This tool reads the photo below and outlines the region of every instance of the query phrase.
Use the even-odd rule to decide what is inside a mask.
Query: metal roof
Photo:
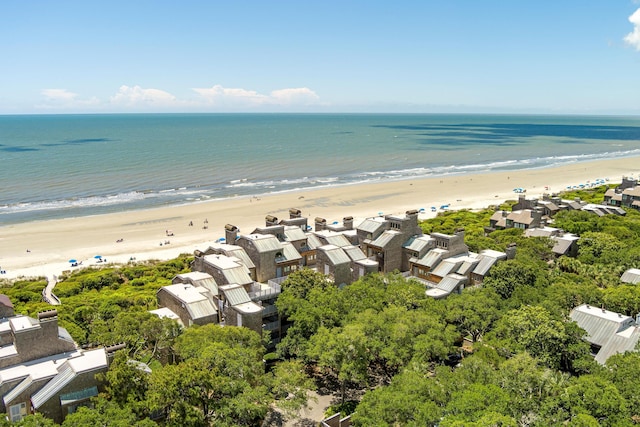
[[[289,242],[283,242],[281,243],[283,251],[283,255],[287,262],[288,261],[299,260],[302,258],[301,256],[294,246]]]
[[[251,268],[255,268],[255,265],[251,259],[246,252],[244,248],[236,245],[226,245],[230,248],[225,248],[224,252],[227,256],[234,257],[238,258],[246,267]]]
[[[198,301],[186,304],[186,308],[188,312],[191,319],[193,320],[217,315],[217,310],[215,306],[211,300],[205,299],[206,300]]]
[[[437,248],[431,250],[421,258],[420,258],[416,264],[421,265],[432,268],[439,262],[447,251],[441,248]]]
[[[441,298],[446,296],[450,294],[460,286],[466,283],[467,281],[466,277],[456,274],[449,274],[442,279],[437,285],[437,286],[427,290],[425,295],[435,298]]]
[[[640,339],[640,328],[637,326],[632,326],[612,336],[600,349],[595,358],[596,361],[601,364],[605,364],[608,358],[614,354],[623,353],[627,351],[634,351],[638,342]]]
[[[353,244],[341,233],[333,231],[323,230],[315,233],[320,242],[325,242],[322,244],[329,244],[341,247]]]
[[[602,346],[615,334],[635,324],[634,319],[628,316],[583,304],[573,309],[570,314],[570,318],[578,324],[583,329],[587,332],[587,341],[597,345]]]
[[[31,400],[34,408],[37,409],[57,394],[79,374],[100,369],[104,369],[108,367],[106,354],[104,348],[83,352],[80,356],[69,359],[62,365],[58,368],[58,374],[49,381],[45,386],[32,396]]]
[[[402,236],[402,233],[396,230],[386,230],[372,242],[371,245],[383,248],[390,244],[397,236]]]
[[[604,364],[609,357],[615,354],[635,350],[637,344],[640,339],[640,329],[635,323],[633,318],[617,313],[585,305],[581,305],[573,309],[570,315],[571,319],[587,332],[586,340],[601,347],[595,358],[598,363]]]
[[[455,272],[462,275],[466,275],[470,274],[480,261],[479,257],[474,257],[468,256],[463,258],[463,262],[462,263]]]
[[[301,228],[297,226],[286,226],[284,230],[285,240],[290,242],[295,241],[306,240],[307,236]]]
[[[463,261],[457,258],[448,258],[441,261],[430,273],[436,276],[444,277],[448,274],[454,272],[461,265]]]
[[[310,249],[315,249],[323,245],[321,241],[315,234],[311,233],[307,233],[307,244]]]
[[[342,247],[343,250],[351,260],[356,261],[368,258],[366,256],[360,247],[351,245],[350,246],[346,246]]]
[[[640,283],[640,269],[629,269],[625,271],[621,277],[620,281],[625,283],[636,284]]]
[[[248,267],[241,263],[239,259],[234,257],[230,257],[223,255],[208,255],[204,257],[205,262],[206,262],[221,272],[226,282],[225,284],[240,284],[242,285],[254,282],[253,281],[250,276]],[[217,287],[221,287],[219,283]]]
[[[272,235],[250,234],[241,238],[245,238],[253,243],[259,253],[278,251],[282,250],[282,244],[276,237]]]
[[[180,274],[175,277],[183,282],[181,283],[189,283],[195,287],[202,287],[210,291],[212,295],[218,295],[218,288],[217,284],[212,276],[207,273],[201,272],[188,272],[190,273]]]
[[[412,237],[402,246],[409,250],[419,252],[426,248],[430,245],[433,240],[430,236],[421,236],[417,237]]]
[[[361,230],[370,233],[376,233],[380,228],[384,228],[386,222],[383,218],[377,217],[372,218],[368,218],[364,220],[361,224],[357,226],[357,230]]]
[[[328,259],[332,265],[338,265],[347,263],[347,265],[351,261],[347,254],[345,253],[343,249],[334,245],[325,245],[318,248],[318,249],[326,254]]]
[[[241,286],[228,285],[220,288],[224,295],[226,300],[231,306],[234,306],[245,303],[252,301],[245,289]]]
[[[485,255],[481,253],[479,256],[479,261],[472,273],[482,276],[485,276],[491,268],[498,260],[498,258],[490,256]]]

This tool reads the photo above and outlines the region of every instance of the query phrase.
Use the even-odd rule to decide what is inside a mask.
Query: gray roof
[[[81,356],[69,359],[58,368],[58,374],[52,379],[41,389],[31,397],[31,401],[34,408],[37,409],[57,394],[78,375],[82,373],[102,369],[106,369],[108,365],[105,351],[102,347],[98,349],[84,352]]]
[[[421,258],[417,262],[416,264],[421,265],[432,268],[438,263],[447,252],[446,250],[440,248],[436,248],[431,250]]]
[[[640,269],[628,269],[622,275],[620,280],[625,283],[634,284],[636,284],[640,283]]]
[[[357,226],[357,230],[361,230],[370,233],[375,233],[382,228],[386,228],[386,221],[381,218],[376,217],[374,218],[368,218],[364,220],[361,224]]]
[[[164,291],[169,293],[182,302],[192,320],[208,317],[217,314],[217,310],[213,302],[204,294],[210,290],[203,287],[195,287],[190,284],[176,284],[162,287],[160,291]]]
[[[311,233],[307,233],[307,244],[310,249],[316,249],[321,246],[323,245],[323,243],[315,234]]]
[[[360,247],[351,245],[349,246],[342,247],[343,251],[348,255],[351,260],[356,261],[368,258],[366,256]]]
[[[567,234],[562,236],[557,237],[553,237],[554,245],[552,249],[553,252],[559,255],[563,255],[567,253],[573,243],[579,239],[578,237],[572,234]]]
[[[342,247],[351,245],[351,242],[341,233],[330,231],[323,231],[315,233],[321,242],[326,242],[324,243],[337,246]]]
[[[476,256],[475,257],[467,256],[463,258],[462,263],[455,272],[462,275],[468,275],[473,271],[480,261],[480,258]]]
[[[412,237],[402,246],[409,250],[419,252],[426,248],[430,245],[432,240],[430,236],[421,236],[417,237]]]
[[[301,256],[294,246],[289,242],[283,242],[281,243],[282,247],[282,251],[283,255],[287,262],[288,261],[299,260],[302,258]]]
[[[504,257],[497,257],[492,254],[488,254],[483,251],[479,256],[479,262],[474,269],[473,273],[481,276],[485,276],[494,264],[500,259],[506,259],[506,254],[503,253]]]
[[[282,245],[280,241],[274,236],[269,234],[265,235],[259,234],[251,234],[243,237],[253,242],[253,243],[256,248],[260,253],[276,251],[282,250]]]
[[[445,277],[434,287],[426,291],[426,295],[435,298],[441,298],[446,296],[467,282],[466,277],[456,274],[450,274]]]
[[[637,344],[640,338],[640,329],[631,317],[586,305],[582,305],[573,309],[570,316],[579,326],[587,332],[586,340],[601,347],[595,358],[598,363],[605,364],[608,358],[615,354],[635,350]]]
[[[397,236],[402,236],[402,233],[396,230],[385,230],[382,234],[375,239],[370,245],[383,248],[390,244],[393,240],[397,238]]]
[[[332,265],[349,264],[351,260],[347,254],[345,253],[343,249],[334,245],[325,245],[318,248],[318,249],[326,254],[328,259]]]
[[[250,277],[249,270],[238,258],[221,255],[206,255],[204,258],[205,262],[209,264],[222,273],[226,282],[225,284],[246,284],[254,282]]]
[[[597,345],[602,346],[615,334],[629,327],[634,325],[634,319],[628,316],[583,304],[573,309],[570,314],[571,319],[587,332],[587,340],[592,343]]]
[[[532,214],[532,210],[521,210],[519,211],[512,211],[507,217],[508,220],[511,220],[516,223],[525,224],[531,224],[535,219]]]
[[[246,303],[251,301],[251,299],[246,291],[242,286],[227,285],[220,288],[229,304],[233,306]]]
[[[224,252],[227,256],[234,257],[238,258],[241,262],[244,265],[248,268],[255,268],[255,265],[251,259],[246,252],[244,248],[236,245],[227,245],[226,246],[229,248],[225,248]]]
[[[286,226],[284,231],[285,239],[285,240],[290,242],[295,241],[306,240],[307,238],[306,234],[304,232],[300,227],[294,226]]]
[[[457,270],[459,266],[463,263],[463,260],[457,257],[453,257],[442,260],[432,271],[432,274],[436,276],[443,277],[450,273],[451,273]]]
[[[210,291],[212,295],[218,295],[218,289],[217,284],[212,276],[207,273],[201,272],[196,271],[177,275],[173,281],[175,283],[177,278],[182,283],[189,283],[196,287],[201,287],[205,288]]]

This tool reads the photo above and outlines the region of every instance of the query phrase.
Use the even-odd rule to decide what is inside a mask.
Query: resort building
[[[584,339],[590,343],[592,352],[597,362],[604,365],[609,357],[615,354],[622,353],[629,351],[635,351],[637,345],[640,338],[640,328],[635,320],[629,316],[584,304],[573,309],[570,314],[570,318],[578,324],[587,334]]]
[[[118,346],[88,350],[79,349],[65,329],[58,326],[57,310],[52,310],[39,313],[37,319],[26,316],[13,314],[13,307],[6,295],[0,295],[0,310],[4,315],[0,321],[0,394],[3,398],[0,402],[0,409],[7,414],[7,419],[15,423],[30,413],[40,413],[58,423],[62,422],[67,414],[73,413],[78,407],[90,404],[91,397],[97,396],[102,384],[95,378],[95,374],[107,371],[109,363],[109,355],[123,346]]]
[[[558,257],[563,255],[575,257],[578,252],[578,247],[577,243],[579,239],[577,235],[570,233],[566,233],[560,229],[552,227],[543,227],[539,228],[532,228],[525,231],[525,237],[545,237],[551,239],[553,242],[552,252]]]
[[[614,189],[607,190],[604,196],[604,204],[606,205],[618,207],[627,207],[640,210],[640,185],[638,185],[638,180],[633,178],[623,177],[622,179],[622,183]]]

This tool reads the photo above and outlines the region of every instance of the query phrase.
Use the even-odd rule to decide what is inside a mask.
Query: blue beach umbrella
[[[96,259],[100,259],[103,257],[101,255],[97,255],[93,257]]]
[[[78,261],[75,259],[71,259],[67,262],[71,263],[75,263]]]

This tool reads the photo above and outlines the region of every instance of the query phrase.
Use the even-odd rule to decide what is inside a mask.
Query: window
[[[23,402],[18,404],[10,406],[10,413],[11,421],[14,422],[22,420],[22,418],[26,416],[27,415],[26,404],[27,403]]]

